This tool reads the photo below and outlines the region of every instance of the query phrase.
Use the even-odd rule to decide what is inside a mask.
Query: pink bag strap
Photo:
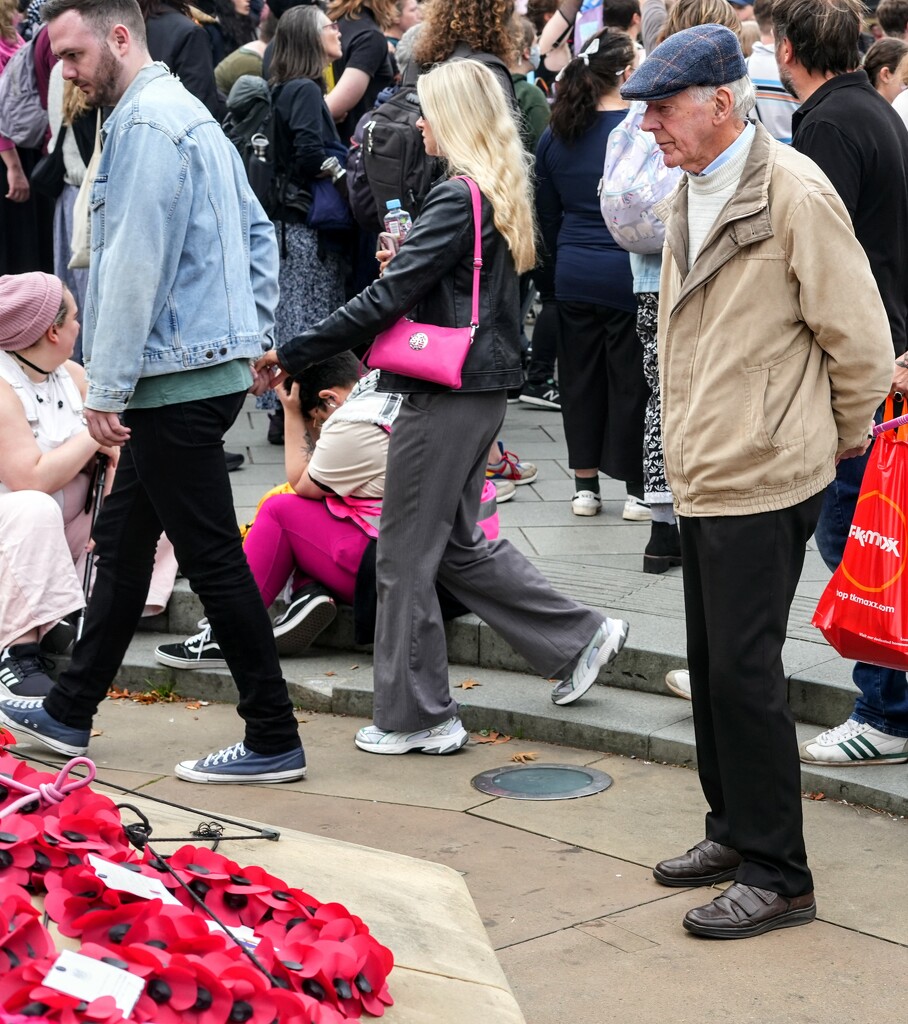
[[[482,257],[481,232],[482,228],[481,201],[481,194],[475,182],[470,178],[464,175],[459,175],[455,177],[466,182],[470,190],[472,200],[474,231],[473,285],[471,319],[471,344],[479,323],[479,292],[480,272],[483,264]]]

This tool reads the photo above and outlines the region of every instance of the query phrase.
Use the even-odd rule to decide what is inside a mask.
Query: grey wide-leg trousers
[[[601,615],[556,592],[532,564],[506,540],[488,541],[477,522],[489,448],[500,432],[506,408],[505,391],[405,395],[391,438],[377,555],[378,606],[374,658],[374,723],[384,730],[414,731],[434,726],[457,713],[458,706],[450,694],[444,627],[435,590],[436,577],[452,595],[499,633],[544,677],[566,676],[602,621]]]

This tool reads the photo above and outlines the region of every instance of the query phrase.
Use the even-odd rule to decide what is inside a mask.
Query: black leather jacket
[[[368,341],[407,313],[416,321],[450,327],[469,325],[471,316],[474,236],[470,190],[464,181],[451,179],[434,185],[407,239],[382,276],[327,318],[279,348],[279,363],[292,373],[299,373],[311,365]],[[519,315],[518,276],[506,241],[494,226],[492,205],[482,197],[482,269],[480,275],[479,327],[463,369],[461,391],[476,391],[520,388],[522,381]],[[378,390],[409,393],[447,390],[439,385],[383,372]]]

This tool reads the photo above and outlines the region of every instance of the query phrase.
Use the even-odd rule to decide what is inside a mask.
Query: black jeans
[[[137,626],[146,598],[158,539],[163,529],[172,543],[181,569],[201,601],[239,692],[238,712],[246,724],[246,747],[260,754],[278,754],[300,746],[298,729],[277,654],[270,621],[242,549],[223,452],[223,436],[243,407],[244,392],[157,408],[128,411],[123,417],[132,434],[122,453],[111,494],[107,497],[95,527],[97,575],[86,614],[83,635],[74,648],[71,664],[47,698],[44,707],[53,718],[74,728],[87,729],[119,668]]]
[[[782,662],[789,612],[804,560],[805,545],[814,530],[823,501],[822,492],[794,506],[776,511],[737,516],[679,517],[687,638],[699,778],[710,809],[706,817],[706,838],[735,849],[743,858],[736,880],[793,898],[813,889],[803,838],[799,757],[794,718],[788,702],[786,677]]]

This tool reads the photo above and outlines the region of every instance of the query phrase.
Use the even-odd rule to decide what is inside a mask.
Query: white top
[[[0,351],[0,377],[10,384],[21,403],[39,449],[43,452],[51,451],[73,436],[87,429],[82,421],[83,403],[78,388],[67,370],[62,366],[51,372],[46,382],[38,383],[31,380],[15,357],[6,351]],[[65,502],[62,489],[53,495],[62,508]],[[9,488],[0,481],[0,493],[9,493]]]
[[[792,115],[801,106],[796,98],[789,93],[781,83],[773,47],[758,41],[754,44],[751,56],[747,58],[748,72],[756,91],[755,109],[760,121],[773,137],[784,144],[790,144],[792,139]]]
[[[737,189],[755,135],[752,124],[749,132],[745,130],[713,164],[719,164],[713,171],[699,175],[688,174],[688,266],[691,267],[714,225],[721,211],[734,194]],[[727,153],[729,158],[720,160]]]
[[[902,91],[895,99],[892,105],[897,114],[899,115],[908,128],[908,91]]]

